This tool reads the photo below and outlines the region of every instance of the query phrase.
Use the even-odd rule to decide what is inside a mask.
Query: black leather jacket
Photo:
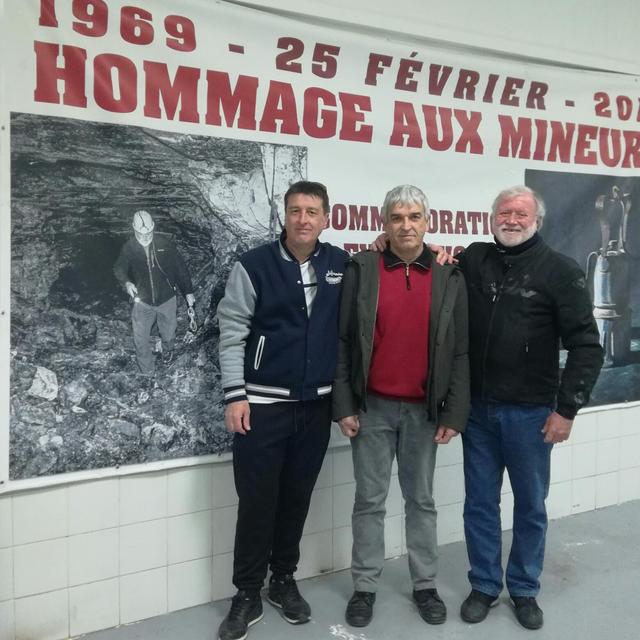
[[[473,243],[458,257],[467,281],[470,337],[469,349],[472,394],[485,400],[513,404],[540,404],[557,407],[557,412],[569,419],[573,418],[580,407],[587,403],[603,361],[603,354],[584,275],[574,260],[554,251],[537,235],[528,247],[517,255],[506,253],[493,243]],[[568,353],[565,369],[559,377],[559,357],[560,341]]]

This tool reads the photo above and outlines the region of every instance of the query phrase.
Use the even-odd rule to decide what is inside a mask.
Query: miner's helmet
[[[140,210],[134,213],[132,224],[136,238],[141,245],[148,246],[151,242],[153,238],[154,222],[150,214],[144,210]]]

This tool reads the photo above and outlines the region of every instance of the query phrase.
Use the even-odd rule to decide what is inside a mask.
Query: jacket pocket
[[[254,362],[254,370],[258,370],[262,359],[266,337],[261,335],[258,341],[255,353]]]

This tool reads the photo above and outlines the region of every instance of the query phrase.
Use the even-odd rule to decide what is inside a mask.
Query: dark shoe
[[[302,596],[299,591],[295,580],[292,575],[286,575],[278,576],[272,575],[269,584],[267,598],[270,603],[282,610],[281,612],[284,619],[291,624],[302,624],[309,621],[311,614],[310,606]]]
[[[239,590],[235,596],[231,599],[231,607],[229,612],[221,624],[218,631],[218,640],[244,640],[248,634],[248,627],[259,621],[263,616],[262,602],[259,590]]]
[[[495,606],[498,602],[498,598],[473,589],[462,605],[460,611],[461,618],[468,623],[478,623],[484,620],[487,616],[491,607]]]
[[[445,622],[447,613],[445,604],[438,594],[436,589],[413,590],[413,597],[418,609],[419,613],[423,620],[432,625],[441,624]]]
[[[543,625],[543,613],[536,601],[535,597],[522,597],[512,596],[511,600],[515,610],[516,617],[519,623],[524,627],[531,630],[535,630],[540,629]]]
[[[369,624],[373,615],[373,607],[376,598],[376,594],[371,592],[354,591],[352,596],[347,605],[345,616],[346,621],[350,626],[357,627],[363,627]]]
[[[172,349],[167,351],[163,352],[162,359],[162,361],[165,366],[169,366],[173,361],[174,357],[174,353]]]

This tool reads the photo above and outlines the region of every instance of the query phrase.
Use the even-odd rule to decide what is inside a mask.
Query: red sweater
[[[368,389],[377,394],[403,400],[414,401],[424,400],[429,363],[428,358],[429,330],[432,284],[432,271],[419,260],[408,265],[397,258],[390,260],[387,252],[385,266],[385,254],[380,256],[379,267],[380,282],[372,356],[368,380]]]

